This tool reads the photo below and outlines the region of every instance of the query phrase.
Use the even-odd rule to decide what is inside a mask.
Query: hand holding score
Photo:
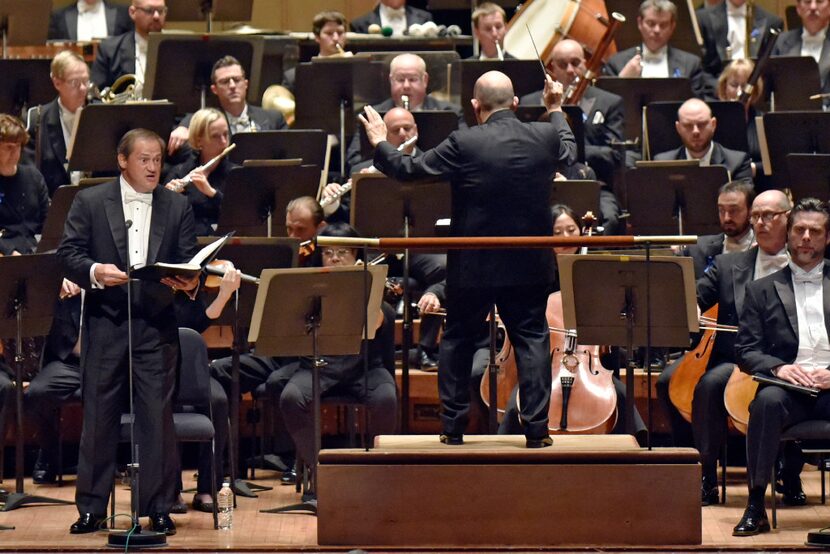
[[[374,148],[381,142],[385,141],[387,136],[387,129],[382,117],[378,113],[375,109],[368,105],[364,108],[365,114],[359,114],[358,117],[364,126],[369,141]]]
[[[95,266],[94,275],[96,281],[105,287],[110,286],[116,286],[128,283],[128,275],[113,264],[99,264]]]

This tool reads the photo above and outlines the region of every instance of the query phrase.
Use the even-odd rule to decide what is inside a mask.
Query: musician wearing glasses
[[[188,153],[185,161],[173,167],[164,177],[165,187],[186,196],[193,211],[197,236],[215,235],[224,192],[225,182],[230,171],[235,165],[226,157],[220,157],[229,144],[229,133],[228,124],[224,114],[213,108],[206,108],[196,112],[190,121],[189,132],[189,141],[194,149]]]
[[[129,8],[129,15],[135,26],[135,30],[105,39],[98,47],[97,55],[92,67],[92,81],[100,89],[110,86],[122,75],[134,74],[136,78],[135,93],[138,98],[142,97],[147,61],[148,38],[151,32],[161,32],[164,27],[168,9],[164,0],[133,0]]]
[[[81,41],[90,41],[133,31],[134,25],[127,6],[112,3],[105,0],[79,0],[66,7],[55,11],[51,15],[48,36],[48,40]]]
[[[266,110],[260,107],[248,104],[246,99],[248,91],[248,80],[240,62],[232,56],[224,56],[214,64],[211,75],[211,91],[219,100],[220,108],[227,120],[230,137],[237,133],[286,129],[287,125],[282,113],[275,110]],[[168,154],[173,154],[188,140],[190,122],[192,115],[188,114],[171,133],[168,143]]]
[[[58,95],[54,100],[35,109],[29,123],[29,132],[35,139],[27,148],[27,153],[34,158],[36,165],[43,175],[51,196],[58,187],[72,183],[77,184],[79,173],[71,176],[68,171],[67,151],[78,110],[86,105],[90,76],[88,66],[78,54],[70,51],[61,51],[52,61],[50,68],[50,77]]]
[[[761,385],[750,405],[747,435],[747,465],[749,496],[746,510],[733,531],[734,536],[749,536],[770,530],[764,504],[765,494],[778,453],[783,430],[799,422],[810,419],[830,420],[830,397],[826,393],[830,386],[830,346],[827,316],[830,311],[830,266],[824,258],[825,247],[830,237],[830,214],[825,203],[813,198],[800,200],[790,212],[787,227],[787,247],[790,259],[782,270],[750,284],[747,288],[735,348],[738,363],[742,371],[756,375],[774,376],[788,383],[818,389],[818,396],[814,397],[776,385]],[[801,492],[800,505],[807,500]],[[789,491],[785,480],[785,501]]]

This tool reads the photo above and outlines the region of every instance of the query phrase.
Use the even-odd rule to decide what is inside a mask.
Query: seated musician
[[[134,24],[135,29],[108,38],[100,43],[91,71],[92,82],[101,90],[112,85],[119,78],[125,75],[132,74],[136,76],[135,95],[139,98],[143,97],[143,89],[147,64],[147,53],[149,32],[161,32],[165,25],[168,9],[165,0],[132,0],[128,13]]]
[[[27,147],[27,154],[34,158],[38,168],[43,175],[51,197],[58,187],[74,182],[67,170],[67,152],[78,109],[86,105],[90,77],[88,66],[78,54],[70,51],[62,51],[53,58],[50,68],[50,75],[53,85],[58,93],[58,97],[49,103],[39,107],[37,121],[28,131],[34,138]],[[79,174],[74,176],[76,184]]]
[[[703,41],[703,68],[711,77],[716,78],[731,61],[747,59],[757,57],[762,38],[768,29],[772,28],[782,31],[784,22],[777,16],[767,11],[757,2],[753,2],[753,20],[750,26],[750,43],[746,49],[748,4],[747,0],[725,0],[713,6],[699,9],[695,12]]]
[[[752,204],[750,219],[757,245],[749,250],[722,254],[715,257],[713,263],[697,283],[698,305],[702,313],[717,304],[718,308],[717,324],[736,326],[745,306],[745,292],[749,284],[786,266],[788,259],[786,248],[786,235],[787,215],[792,205],[780,190],[770,190],[757,195]],[[720,452],[726,438],[727,413],[724,404],[724,392],[736,362],[734,348],[735,334],[718,331],[705,372],[694,388],[691,419],[694,443],[700,452],[702,468],[701,498],[703,505],[716,504],[718,500],[717,477],[717,464]],[[665,369],[658,382],[658,395],[674,416],[671,420],[672,425],[684,425],[667,399],[668,384],[680,364]],[[800,486],[788,481],[788,493],[784,498],[789,503],[803,503]],[[674,433],[683,432],[673,428]]]
[[[746,179],[751,181],[753,176],[750,158],[747,153],[726,148],[713,140],[717,122],[709,106],[701,100],[694,98],[688,100],[682,104],[677,113],[676,130],[683,144],[678,149],[656,154],[653,159],[657,161],[662,160],[699,160],[701,166],[716,165],[722,165],[726,167],[732,180]]]
[[[601,223],[605,230],[603,234],[616,234],[619,230],[619,206],[612,189],[614,173],[621,165],[623,160],[622,152],[610,145],[614,142],[624,140],[624,110],[622,97],[589,85],[578,104],[584,113],[583,117],[585,136],[585,155],[587,164],[596,174],[597,178],[605,184],[600,193]],[[579,42],[569,39],[558,41],[553,49],[551,65],[554,79],[562,84],[566,91],[584,77],[586,69],[584,49]],[[520,105],[542,105],[542,90],[520,97]]]
[[[378,113],[383,114],[394,107],[400,107],[412,112],[427,110],[436,110],[453,111],[458,115],[459,127],[466,127],[463,113],[459,106],[433,98],[427,92],[429,80],[429,75],[426,70],[426,63],[421,57],[414,54],[407,53],[396,56],[391,62],[389,76],[390,90],[390,98],[378,104],[372,106]],[[349,145],[346,156],[349,168],[360,162],[360,141],[357,132]]]
[[[324,218],[324,213],[318,202],[313,198],[309,196],[295,198],[287,204],[286,211],[286,217],[285,222],[287,237],[294,238],[304,241],[311,241],[327,224]]]
[[[368,351],[362,350],[359,355],[322,356],[326,364],[320,371],[320,389],[322,398],[342,395],[353,396],[364,402],[368,411],[368,433],[370,437],[382,434],[390,434],[395,431],[397,419],[397,396],[394,375],[394,313],[389,305],[382,305],[381,313],[369,315],[369,322],[377,326],[376,336],[369,342]],[[311,357],[303,357],[300,363],[300,367],[288,381],[281,394],[279,404],[285,423],[301,459],[308,462],[314,459],[315,431],[311,409],[312,403],[312,384]],[[339,267],[356,265],[359,258],[359,250],[353,247],[319,247],[321,267]],[[320,236],[334,236],[357,237],[358,233],[350,226],[345,224],[331,224],[321,231]],[[368,375],[364,369],[364,355],[369,357]]]
[[[827,62],[827,57],[830,50],[830,36],[828,36],[828,25],[830,25],[830,2],[823,0],[796,0],[796,10],[802,22],[802,27],[789,30],[780,35],[772,52],[772,56],[812,56],[818,64],[820,73],[821,93],[830,93],[830,66]],[[826,98],[822,101],[825,108],[830,104],[830,99]]]
[[[761,385],[750,405],[747,435],[747,465],[749,496],[745,513],[732,532],[736,536],[747,536],[769,531],[764,502],[766,489],[779,452],[781,433],[788,427],[808,419],[829,420],[830,416],[827,391],[830,387],[830,344],[828,340],[826,291],[830,289],[830,266],[824,258],[824,248],[830,237],[830,214],[825,203],[809,197],[797,203],[790,213],[787,228],[787,244],[790,260],[782,270],[750,284],[747,288],[735,346],[737,361],[742,371],[752,374],[774,376],[789,383],[820,389],[818,396],[814,397],[776,385]],[[785,499],[801,486],[794,472],[800,465],[791,472],[784,471]],[[807,500],[801,492],[798,504],[802,504]]]
[[[318,57],[326,57],[344,54],[344,48],[347,42],[346,29],[347,22],[345,16],[339,11],[322,11],[315,15],[312,22],[312,30],[315,42],[319,45]],[[284,72],[282,85],[293,91],[295,82],[296,74],[295,68],[293,67]]]
[[[18,118],[0,113],[0,256],[17,255],[34,253],[37,242],[37,235],[41,232],[49,207],[49,196],[47,186],[41,173],[31,165],[20,163],[22,148],[29,140],[29,136],[23,124]]]
[[[221,112],[213,108],[206,108],[196,112],[190,120],[189,135],[189,142],[193,150],[187,154],[187,159],[167,172],[162,180],[167,188],[183,194],[187,197],[193,212],[197,236],[215,235],[224,194],[225,182],[229,173],[236,165],[226,157],[209,164],[213,160],[220,155],[229,144],[229,133],[227,120]]]
[[[217,98],[227,120],[230,136],[242,132],[277,130],[287,129],[287,124],[281,112],[268,110],[247,103],[248,81],[244,69],[238,60],[232,56],[224,56],[214,64],[211,74],[211,91]],[[189,127],[192,114],[187,114],[171,134],[168,143],[168,155],[175,152],[189,139]]]
[[[696,98],[707,99],[713,95],[713,85],[703,72],[701,58],[697,55],[680,50],[669,45],[677,23],[677,6],[670,0],[644,0],[640,5],[637,23],[643,41],[642,46],[632,47],[617,53],[609,59],[604,68],[606,75],[623,77],[666,78],[689,78],[693,94]]]
[[[82,41],[90,41],[94,39],[100,39],[133,31],[134,25],[127,6],[113,3],[106,0],[77,0],[64,8],[53,11],[51,15],[48,36],[48,40]]]
[[[403,36],[412,24],[422,24],[433,20],[432,14],[427,11],[406,5],[406,0],[380,0],[377,6],[370,12],[354,19],[350,26],[351,31],[364,34],[372,32],[380,33],[382,29],[390,28],[392,36]],[[372,29],[373,25],[378,30]]]
[[[489,60],[510,59],[516,59],[510,54],[503,51],[504,39],[506,32],[506,13],[502,7],[492,2],[482,2],[472,11],[472,28],[473,34],[479,44],[480,53],[478,57],[474,55],[467,59]]]
[[[766,175],[757,169],[761,163],[761,150],[757,130],[756,117],[763,115],[755,108],[763,95],[763,79],[759,79],[753,88],[750,98],[745,110],[748,153],[752,161],[753,171],[756,188],[760,191],[773,187],[765,185],[768,180]],[[737,101],[744,87],[748,82],[754,68],[753,60],[742,59],[733,61],[726,66],[717,81],[717,96],[720,101]]]

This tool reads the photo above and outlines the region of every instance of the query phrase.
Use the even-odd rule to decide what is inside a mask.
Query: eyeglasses
[[[334,257],[336,253],[338,258],[342,258],[352,253],[352,249],[348,248],[336,248],[338,249],[330,248],[323,248],[321,251],[323,256],[329,258]]]
[[[766,224],[771,223],[776,217],[780,215],[788,212],[790,210],[781,210],[783,211],[766,212],[760,213],[755,213],[751,214],[749,219],[751,224],[756,224],[759,220]]]
[[[62,79],[63,82],[68,85],[69,88],[73,89],[90,88],[92,83],[88,80],[79,79],[65,80]]]
[[[216,83],[217,85],[225,87],[230,85],[233,81],[234,84],[242,83],[245,79],[245,76],[230,76],[217,80]]]
[[[168,7],[155,8],[149,7],[141,7],[133,5],[136,10],[140,11],[149,16],[153,16],[156,12],[161,16],[165,16],[168,12]]]

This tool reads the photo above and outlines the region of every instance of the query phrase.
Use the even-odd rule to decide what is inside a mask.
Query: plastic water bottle
[[[218,528],[221,530],[228,530],[232,529],[233,521],[233,494],[231,490],[229,481],[225,481],[217,495],[218,521]]]

